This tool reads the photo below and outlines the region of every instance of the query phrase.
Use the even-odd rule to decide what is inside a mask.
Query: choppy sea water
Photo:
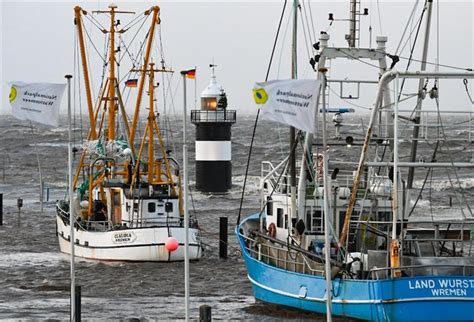
[[[65,128],[53,129],[37,125],[33,134],[28,124],[3,115],[0,119],[0,190],[4,199],[4,224],[0,229],[0,319],[69,319],[69,257],[59,252],[58,242],[55,233],[55,200],[64,198],[66,184],[67,162],[67,132]],[[203,259],[191,263],[190,273],[191,297],[191,316],[197,320],[199,305],[211,305],[214,319],[269,320],[325,320],[323,316],[255,301],[233,230],[236,223],[254,117],[242,117],[233,127],[233,186],[230,192],[224,195],[211,195],[192,191],[193,208],[196,212],[201,227],[205,250]],[[156,320],[184,318],[184,263],[147,263],[105,262],[77,259],[76,270],[76,283],[82,286],[82,318],[91,320],[118,319],[143,319]],[[287,154],[287,128],[277,126],[273,123],[262,122],[257,131],[242,214],[246,215],[258,211],[259,203],[257,187],[261,160],[279,160]],[[446,217],[458,217],[461,212],[448,206],[450,181],[445,177],[433,175],[431,192],[436,202],[425,199],[420,202],[421,208]],[[229,220],[229,259],[223,260],[218,257],[218,229],[220,216],[227,216]],[[45,185],[50,188],[49,201],[44,203],[44,211],[40,212],[38,170],[35,149],[36,141]],[[474,173],[466,170],[458,173],[463,191],[470,204],[474,198]],[[173,134],[177,159],[181,159],[181,133],[178,120]],[[352,158],[358,155],[358,149],[334,151],[335,157]],[[190,176],[192,182],[194,175],[194,147],[190,144]],[[349,132],[361,134],[364,128],[359,119]],[[415,185],[422,186],[425,172],[418,174]],[[24,199],[24,205],[20,212],[16,208],[17,198]],[[190,125],[188,136],[191,144],[194,139],[193,129]],[[79,126],[76,125],[75,137],[78,145],[80,136]],[[459,150],[465,160],[472,158],[465,150]]]

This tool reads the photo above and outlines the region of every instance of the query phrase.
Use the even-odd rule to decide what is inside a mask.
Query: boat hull
[[[127,229],[108,231],[88,231],[79,229],[75,229],[74,233],[75,245],[75,256],[89,259],[113,261],[157,261],[161,262],[178,261],[184,260],[184,251],[185,229],[182,227],[152,227],[148,228]],[[70,226],[65,224],[61,217],[57,215],[57,233],[61,252],[70,254]],[[189,228],[189,256],[190,260],[194,260],[199,259],[202,255],[202,251],[198,229]],[[177,239],[179,246],[177,250],[169,253],[164,244],[170,235]]]
[[[332,301],[332,311],[334,315],[370,320],[384,321],[429,320],[474,320],[474,276],[417,276],[392,279],[368,280],[360,280],[336,279],[332,281],[333,292]],[[248,271],[248,277],[251,282],[255,298],[265,302],[283,305],[324,314],[326,313],[326,282],[324,277],[287,271],[267,264],[252,257],[246,248],[244,238],[239,234],[239,241]]]

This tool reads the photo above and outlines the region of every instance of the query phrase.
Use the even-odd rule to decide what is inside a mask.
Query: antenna
[[[218,65],[217,65],[213,63],[209,65],[210,69],[211,67],[212,69],[211,77],[215,79],[216,75],[215,77],[215,67],[218,67]]]
[[[361,0],[350,0],[350,19],[335,19],[333,13],[329,13],[328,19],[331,26],[334,21],[349,21],[350,25],[349,34],[344,35],[346,40],[347,40],[349,47],[356,47],[356,40],[359,46],[360,36],[360,16],[368,16],[369,12],[368,8],[364,8],[361,14]]]

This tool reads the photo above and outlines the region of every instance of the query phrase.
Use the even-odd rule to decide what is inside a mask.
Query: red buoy
[[[168,251],[171,252],[176,251],[179,245],[179,244],[176,238],[172,237],[169,237],[165,243],[165,246]]]

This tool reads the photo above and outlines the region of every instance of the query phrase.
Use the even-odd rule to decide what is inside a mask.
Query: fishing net
[[[119,140],[105,141],[101,138],[97,140],[86,141],[83,145],[83,148],[91,158],[96,159],[96,158],[105,157],[117,159],[123,159],[127,157],[130,150],[127,142],[123,140]]]

